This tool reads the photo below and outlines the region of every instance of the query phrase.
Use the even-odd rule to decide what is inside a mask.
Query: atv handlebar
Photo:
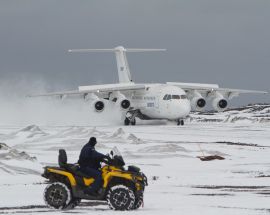
[[[106,156],[103,160],[104,163],[108,165],[110,164],[112,160],[110,156],[108,155],[106,155]]]

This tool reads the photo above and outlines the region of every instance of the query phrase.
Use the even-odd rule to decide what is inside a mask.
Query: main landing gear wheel
[[[180,125],[183,126],[184,124],[184,120],[180,120],[180,119],[177,121],[177,125],[180,126]]]
[[[110,190],[107,195],[106,199],[110,208],[114,210],[122,210],[120,211],[128,210],[132,210],[134,207],[135,201],[135,197],[134,193],[132,189],[124,185],[116,185],[112,187],[111,186]]]
[[[135,124],[136,126],[136,119],[135,118],[132,120],[130,120],[130,119],[126,117],[124,121],[124,125],[126,125],[126,126],[130,125],[130,124],[134,126]]]
[[[127,125],[125,126],[132,124],[130,125],[134,125],[132,126],[136,125],[136,117],[140,118],[138,117],[140,113],[140,111],[138,110],[129,110],[131,111],[127,111],[126,116],[124,121],[124,125]]]
[[[135,119],[131,121],[131,125],[134,125],[132,126],[136,125],[136,119],[134,118]]]
[[[130,120],[126,117],[124,121],[124,125],[128,126],[130,124]]]
[[[58,182],[54,182],[56,183],[49,184],[46,188],[44,192],[44,200],[46,204],[47,205],[52,208],[58,209],[62,209],[67,208],[71,200],[71,192],[69,188],[63,183]]]

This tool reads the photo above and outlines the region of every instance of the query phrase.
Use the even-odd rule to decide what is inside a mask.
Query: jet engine
[[[105,106],[104,102],[99,100],[93,102],[95,111],[98,112],[102,112],[104,110]]]
[[[206,102],[204,98],[202,97],[195,97],[191,99],[191,102],[192,108],[198,111],[200,111],[206,106]]]
[[[114,102],[117,102],[115,103],[121,107],[121,108],[125,110],[129,108],[131,104],[131,103],[124,95],[119,92],[118,92],[113,95],[112,96],[113,99],[110,99]]]
[[[91,103],[91,107],[97,112],[101,112],[103,111],[105,107],[105,103],[96,95],[93,93],[89,94],[84,95],[84,96],[85,101],[90,101]]]
[[[125,99],[121,101],[120,104],[123,109],[128,109],[130,106],[130,101],[126,99]]]
[[[195,90],[190,97],[191,97],[190,99],[192,108],[198,111],[204,110],[203,109],[206,105],[206,101],[201,94],[201,93]]]
[[[213,99],[212,104],[213,108],[217,111],[222,111],[226,110],[226,109],[228,106],[228,101],[223,97],[215,97],[217,98]]]

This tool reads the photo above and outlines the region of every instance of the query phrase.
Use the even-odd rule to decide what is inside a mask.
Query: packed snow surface
[[[80,150],[91,136],[96,136],[98,141],[97,149],[106,154],[115,146],[121,151],[127,165],[137,165],[148,177],[149,185],[146,189],[144,207],[136,211],[122,212],[124,214],[193,214],[269,214],[270,186],[270,124],[267,120],[261,121],[246,120],[253,118],[256,114],[246,111],[245,119],[237,121],[225,120],[230,116],[231,120],[233,115],[225,115],[229,112],[211,115],[193,114],[184,127],[179,127],[170,123],[141,124],[136,126],[101,126],[97,127],[89,126],[43,126],[31,125],[23,127],[9,126],[0,126],[0,214],[10,213],[15,214],[61,214],[65,213],[88,214],[120,214],[118,212],[111,211],[105,202],[84,201],[72,211],[59,211],[47,208],[44,204],[43,197],[43,192],[46,186],[45,179],[40,176],[45,165],[57,165],[58,149],[63,148],[67,151],[69,164],[77,162]],[[221,155],[225,160],[202,161],[196,157],[204,155]],[[242,110],[238,110],[238,116],[243,116]],[[198,117],[208,119],[201,123]],[[269,108],[263,115],[266,120]],[[210,119],[223,119],[214,122]]]

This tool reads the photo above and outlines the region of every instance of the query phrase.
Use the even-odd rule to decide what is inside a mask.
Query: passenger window
[[[187,99],[187,96],[185,95],[181,95],[181,99]]]
[[[168,95],[167,98],[167,100],[171,100],[171,95]]]
[[[172,99],[180,99],[180,96],[178,95],[172,95]]]

